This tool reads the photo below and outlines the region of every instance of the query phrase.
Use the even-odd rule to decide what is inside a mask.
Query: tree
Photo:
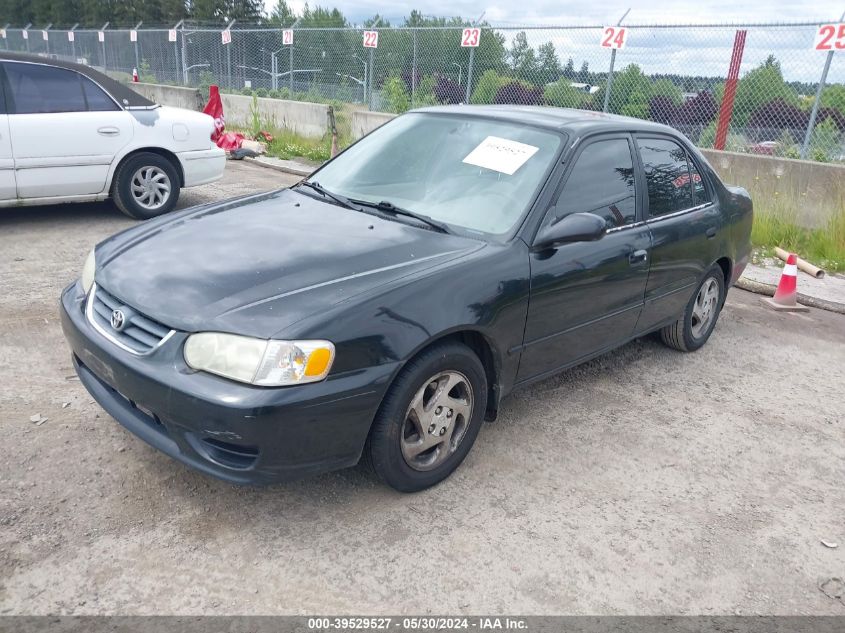
[[[471,95],[471,104],[492,104],[498,91],[507,81],[494,70],[488,70],[483,73]]]
[[[517,78],[527,82],[536,83],[539,71],[538,62],[536,55],[532,47],[528,43],[525,31],[520,31],[515,37],[508,54],[509,63],[514,74]]]
[[[682,93],[678,86],[670,80],[665,78],[661,78],[653,82],[650,88],[650,96],[660,96],[668,98],[674,105],[680,105],[683,99]]]
[[[570,108],[581,108],[587,100],[587,95],[583,92],[571,86],[569,79],[563,77],[557,81],[546,86],[544,92],[544,100],[546,104],[557,107]]]
[[[563,71],[553,43],[550,41],[538,47],[538,83],[542,86],[556,81],[562,76]]]
[[[494,104],[509,104],[532,105],[538,105],[542,100],[543,94],[541,89],[520,81],[512,81],[499,88],[494,99]]]
[[[839,84],[833,84],[826,87],[822,92],[820,106],[828,108],[835,108],[845,115],[845,85]]]
[[[748,72],[738,83],[734,104],[733,115],[733,123],[738,126],[744,126],[752,115],[760,106],[778,99],[790,105],[797,105],[798,99],[796,91],[785,83],[782,74],[780,64],[771,54],[760,66]]]
[[[271,24],[279,26],[289,27],[294,23],[297,17],[293,9],[289,5],[286,0],[277,0],[277,4],[272,11],[269,19]]]
[[[567,61],[567,62],[563,70],[563,76],[570,80],[573,80],[575,76],[574,62],[571,56]]]
[[[587,61],[584,61],[577,76],[577,82],[584,83],[590,83],[590,78],[589,65]]]
[[[609,105],[609,110],[614,113],[641,118],[647,118],[649,113],[649,99],[651,95],[651,82],[648,77],[643,74],[639,66],[635,64],[630,64],[616,75],[612,84]],[[603,103],[606,90],[606,84],[595,94],[595,103]]]

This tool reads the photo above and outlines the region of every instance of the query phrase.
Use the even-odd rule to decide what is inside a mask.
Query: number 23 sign
[[[621,49],[625,47],[627,40],[628,32],[626,27],[606,27],[602,29],[601,44],[602,47],[616,49]]]
[[[474,27],[464,28],[462,33],[461,42],[461,47],[478,47],[480,38],[480,28]]]
[[[845,50],[845,24],[824,24],[819,27],[815,39],[814,46],[815,50],[827,51],[838,50]]]

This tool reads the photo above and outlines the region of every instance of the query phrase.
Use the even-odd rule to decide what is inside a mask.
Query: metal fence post
[[[105,71],[107,67],[106,58],[105,31],[111,22],[106,22],[99,30],[103,32],[102,53],[102,62],[103,68]]]
[[[188,80],[187,57],[187,39],[184,22],[181,27],[181,67],[183,79],[183,84],[187,86],[189,82]]]
[[[230,40],[230,43],[226,45],[227,72],[227,88],[232,89],[232,78],[231,55],[231,51],[232,43]],[[227,31],[230,31],[232,26],[236,22],[233,18],[226,28]]]
[[[134,44],[135,64],[135,68],[138,70],[139,76],[141,71],[141,61],[139,49],[139,41],[138,30],[143,23],[144,22],[140,21],[133,29],[136,33],[136,38]]]
[[[609,102],[612,86],[616,53],[617,55],[617,49],[613,48],[611,52],[611,57],[607,80],[603,106],[603,112],[608,112]],[[621,26],[622,22],[631,10],[629,7],[617,23],[617,26]]]
[[[802,160],[806,158],[817,116],[823,91],[826,83],[827,77],[832,61],[835,48],[831,48],[827,55],[815,97],[803,143],[800,152],[800,157]],[[839,21],[840,25],[845,19],[845,11]]]
[[[413,43],[413,57],[411,77],[411,108],[415,107],[416,82],[417,64],[417,29],[412,29]]]
[[[32,25],[33,24],[29,23],[24,27],[23,31],[27,31],[27,37],[25,40],[27,53],[31,52],[30,50],[30,46],[29,35],[28,31]]]
[[[173,42],[174,50],[174,81],[178,81],[178,78],[180,74],[180,65],[179,61],[180,59],[178,39],[178,30],[183,24],[185,20],[180,20],[173,28],[174,31],[176,31],[176,37]]]
[[[74,40],[71,41],[71,52],[73,60],[76,61],[76,57],[75,38],[75,34],[74,36]],[[70,32],[73,32],[79,26],[78,22],[71,27]]]
[[[294,38],[289,48],[289,98],[293,100],[294,88],[293,78],[294,76],[294,52],[295,32],[294,34]],[[291,27],[290,27],[292,31],[300,22],[300,18],[297,18]]]
[[[472,85],[473,66],[474,62],[475,46],[470,48],[469,56],[467,78],[467,84],[465,98],[465,102],[469,104],[471,95]],[[484,11],[477,19],[472,22],[471,26],[476,26],[483,18],[487,11]],[[480,42],[480,35],[479,37],[479,44]]]
[[[43,31],[48,34],[48,39],[45,40],[46,52],[46,53],[49,57],[50,52],[49,31],[49,29],[52,27],[52,23],[50,23],[44,27]]]

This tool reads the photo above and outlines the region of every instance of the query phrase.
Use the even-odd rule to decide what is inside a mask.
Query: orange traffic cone
[[[785,311],[808,311],[810,309],[797,303],[797,254],[791,253],[788,257],[782,273],[780,281],[773,297],[762,299],[765,303],[776,310]]]
[[[137,83],[139,82],[139,77],[138,72],[136,68],[133,68],[132,73],[132,82]]]

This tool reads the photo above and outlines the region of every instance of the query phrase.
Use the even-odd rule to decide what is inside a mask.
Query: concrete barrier
[[[150,100],[163,105],[178,107],[194,110],[201,110],[204,105],[204,99],[196,88],[144,83],[129,83],[131,89]]]
[[[287,129],[306,137],[319,138],[326,134],[328,129],[328,105],[259,97],[256,101],[258,117],[262,126]],[[208,95],[201,95],[199,89],[156,84],[134,83],[129,86],[138,93],[159,104],[196,110],[202,110]],[[242,95],[221,93],[226,123],[238,127],[251,127],[253,123],[253,97]]]
[[[352,138],[355,140],[359,139],[384,124],[396,117],[397,115],[390,113],[357,110],[352,113],[352,120],[351,124],[352,132]]]
[[[755,212],[763,213],[773,210],[792,216],[797,223],[808,228],[817,228],[825,225],[831,216],[845,207],[845,166],[750,154],[702,149],[703,153],[725,183],[741,186],[748,190],[755,201]]]

